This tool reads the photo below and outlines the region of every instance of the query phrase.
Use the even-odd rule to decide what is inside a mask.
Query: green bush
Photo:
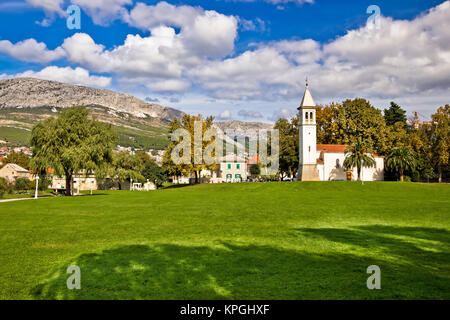
[[[40,178],[38,184],[38,190],[41,191],[46,191],[51,184],[52,184],[52,180],[49,178],[45,176],[40,176]]]
[[[13,186],[6,181],[6,179],[2,178],[0,178],[0,198],[2,198],[5,193],[13,193]]]
[[[34,186],[34,182],[27,178],[17,178],[14,185],[14,189],[17,190],[32,190]]]

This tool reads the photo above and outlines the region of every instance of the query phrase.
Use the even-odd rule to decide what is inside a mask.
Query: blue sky
[[[5,0],[0,3],[0,79],[28,76],[116,90],[188,112],[214,116],[218,118],[270,122],[280,116],[289,116],[294,113],[303,93],[305,77],[309,77],[312,92],[317,103],[324,104],[348,98],[364,97],[380,108],[385,108],[392,99],[411,112],[416,110],[427,116],[449,100],[450,79],[450,2],[417,0],[402,1],[254,0],[138,1],[130,0],[22,0]],[[71,3],[81,7],[81,29],[69,30],[66,25],[66,9]],[[380,9],[379,25],[369,20],[368,6],[376,4]]]

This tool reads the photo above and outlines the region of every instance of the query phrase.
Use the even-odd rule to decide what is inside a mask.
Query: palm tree
[[[397,172],[400,174],[400,181],[404,182],[404,172],[408,170],[414,170],[417,164],[417,160],[415,154],[409,147],[405,146],[393,148],[387,157],[386,162],[386,166],[389,170]]]
[[[367,148],[364,142],[359,141],[346,148],[345,153],[346,157],[344,161],[344,166],[347,170],[356,167],[357,169],[358,181],[361,181],[361,169],[364,167],[368,168],[375,167],[376,163],[372,155]]]

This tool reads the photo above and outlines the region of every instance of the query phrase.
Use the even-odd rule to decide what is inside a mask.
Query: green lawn
[[[96,195],[70,198],[62,197],[4,203],[0,203],[0,299],[78,299],[314,299],[450,299],[450,185],[393,183],[324,182],[318,183],[285,182],[279,183],[226,184],[177,187],[151,192],[100,192]],[[381,268],[381,290],[368,290],[366,286],[366,268],[374,264]],[[66,268],[77,264],[81,269],[81,290],[67,290],[66,285]]]

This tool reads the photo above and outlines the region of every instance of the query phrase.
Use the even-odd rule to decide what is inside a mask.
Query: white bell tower
[[[306,80],[306,88],[300,106],[298,107],[299,113],[299,161],[298,180],[305,181],[319,181],[319,174],[317,166],[316,135],[316,106],[308,87],[308,80]]]

